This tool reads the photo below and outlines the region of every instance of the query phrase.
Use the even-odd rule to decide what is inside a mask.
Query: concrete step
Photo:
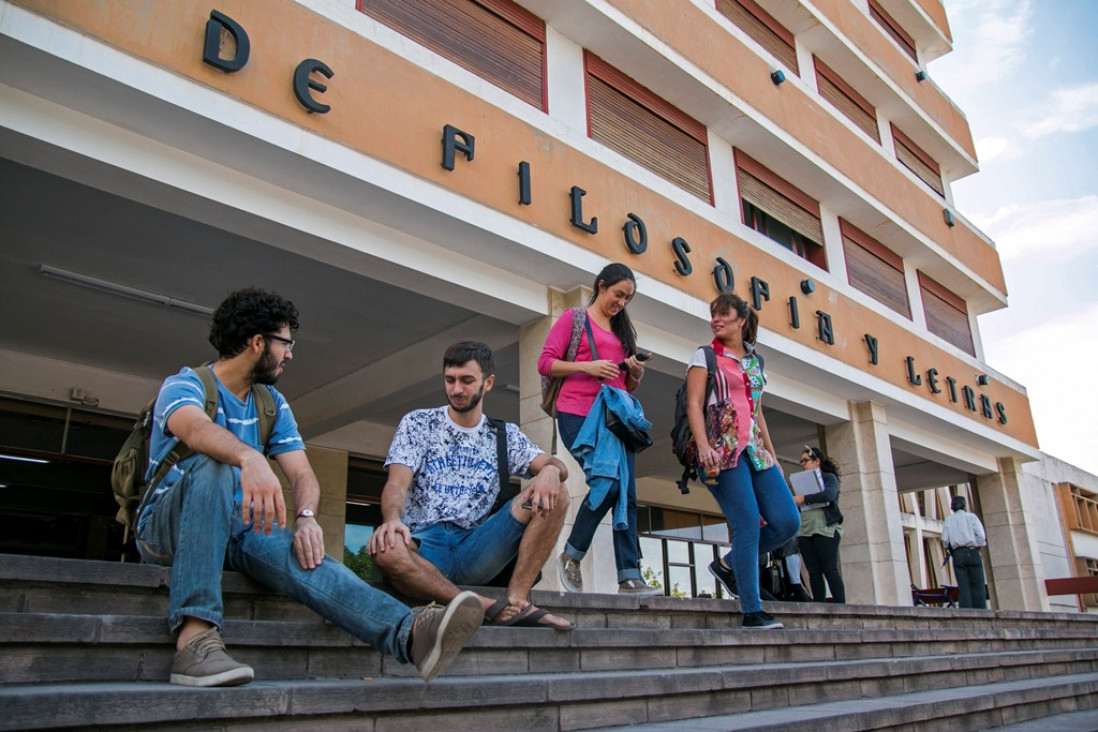
[[[580,628],[569,633],[544,629],[482,627],[455,664],[451,673],[480,674],[625,670],[922,657],[932,655],[1017,657],[1028,663],[1034,652],[1043,652],[1036,663],[1049,664],[1065,658],[1074,663],[1098,657],[1098,639],[1076,628],[1020,630],[941,628],[930,637],[923,630],[822,630],[746,631],[738,628],[680,629]],[[166,678],[175,649],[163,618],[153,616],[20,613],[0,613],[0,683],[160,680]],[[319,678],[359,678],[364,675],[404,675],[411,672],[329,624],[317,619],[278,621],[229,620],[223,634],[233,656],[256,667],[266,679]]]
[[[155,683],[107,683],[0,687],[0,730],[45,729],[203,729],[244,728],[319,730],[331,729],[414,730],[468,729],[485,730],[577,730],[619,727],[620,731],[749,730],[780,732],[887,729],[952,731],[979,729],[1098,705],[1098,672],[1008,680],[979,685],[915,685],[904,692],[881,694],[879,686],[850,680],[850,662],[798,669],[779,664],[737,669],[719,668],[645,672],[442,678],[428,685],[413,679],[364,679],[353,681],[263,681],[228,689],[192,689]]]
[[[865,730],[892,730],[940,732],[971,732],[993,728],[1006,732],[1083,732],[1098,730],[1098,672],[1002,682],[970,687],[957,687],[894,695],[884,698],[835,701],[682,720],[640,722],[626,726],[597,727],[602,732],[809,732],[825,729],[858,732]]]
[[[170,568],[96,561],[0,555],[0,612],[167,615]],[[876,606],[767,602],[768,610],[779,617],[789,629],[838,630],[873,629],[915,629],[932,633],[944,628],[1015,630],[1022,632],[1042,628],[1072,628],[1098,636],[1098,615]],[[579,627],[675,629],[690,628],[726,628],[739,623],[739,601],[661,597],[641,598],[594,594],[569,594],[534,590],[531,600],[575,621]],[[223,576],[226,618],[246,620],[316,619],[315,615],[299,604],[231,571]],[[484,589],[485,594],[499,596],[500,589]]]

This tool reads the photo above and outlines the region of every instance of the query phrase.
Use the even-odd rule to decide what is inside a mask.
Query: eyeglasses
[[[284,344],[286,347],[287,352],[291,352],[296,342],[295,340],[289,339],[273,334],[263,334],[265,338],[277,341]]]
[[[811,458],[803,458],[798,462],[802,465],[804,465],[813,461],[815,459]]]

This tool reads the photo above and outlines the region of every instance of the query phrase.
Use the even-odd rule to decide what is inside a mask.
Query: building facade
[[[290,398],[324,487],[323,515],[332,551],[358,550],[376,519],[382,460],[401,414],[441,402],[440,355],[456,339],[482,339],[496,350],[500,369],[485,411],[517,422],[547,450],[553,442],[551,421],[541,412],[536,360],[549,327],[565,308],[586,302],[595,273],[614,260],[638,273],[638,294],[629,306],[643,347],[655,354],[640,391],[657,442],[637,459],[644,567],[672,592],[695,595],[717,591],[703,568],[728,542],[728,528],[704,488],[680,495],[669,437],[675,391],[696,345],[709,341],[707,302],[723,291],[736,291],[758,310],[769,381],[764,407],[781,463],[790,472],[805,444],[818,444],[842,466],[843,562],[849,602],[907,605],[911,587],[948,579],[929,570],[940,558],[923,545],[950,492],[971,495],[988,530],[987,566],[994,608],[1048,610],[1038,515],[1045,503],[1022,467],[1040,456],[1025,389],[984,364],[976,316],[1006,306],[1007,291],[995,245],[954,208],[949,185],[978,169],[967,120],[923,69],[952,46],[940,0],[388,0],[122,0],[82,3],[45,0],[0,2],[0,180],[3,186],[2,283],[8,316],[0,333],[3,444],[7,455],[4,525],[42,527],[58,546],[20,534],[3,550],[113,557],[118,553],[101,480],[112,442],[170,371],[209,359],[203,319],[228,291],[250,284],[281,291],[302,310],[299,346],[279,388]],[[615,585],[608,530],[583,565],[599,590]],[[546,567],[544,586],[558,586],[554,567]]]

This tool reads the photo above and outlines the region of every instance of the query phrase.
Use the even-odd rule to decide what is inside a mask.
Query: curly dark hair
[[[264,335],[274,333],[286,326],[293,332],[299,328],[298,311],[292,302],[275,293],[249,287],[231,293],[219,306],[212,316],[209,339],[221,358],[231,358],[243,351],[249,339],[258,334]]]

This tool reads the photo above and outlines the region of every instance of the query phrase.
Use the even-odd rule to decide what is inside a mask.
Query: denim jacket
[[[606,426],[606,411],[613,411],[622,422],[644,430],[651,429],[651,424],[645,417],[639,401],[626,391],[603,384],[576,438],[572,450],[584,471],[589,490],[586,500],[589,507],[594,510],[613,492],[618,494],[613,513],[613,529],[618,530],[627,529],[627,491],[621,489],[629,480],[626,449],[620,440]]]

